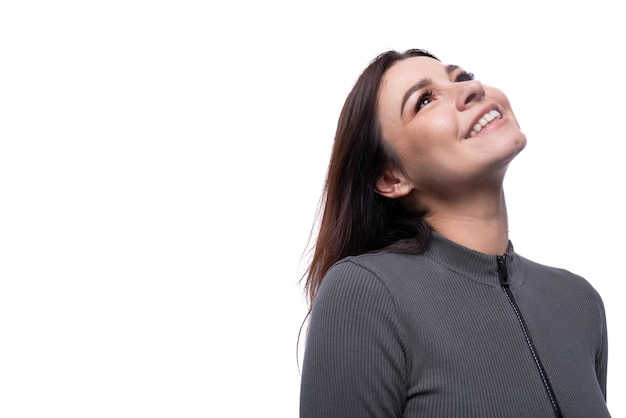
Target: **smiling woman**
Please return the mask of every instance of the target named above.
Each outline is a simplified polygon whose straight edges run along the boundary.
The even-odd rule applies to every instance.
[[[516,252],[508,236],[508,222],[503,182],[509,164],[527,143],[507,98],[499,89],[487,87],[457,65],[444,65],[428,51],[414,49],[402,53],[391,51],[381,54],[364,70],[346,100],[339,119],[322,202],[320,225],[305,283],[310,305],[302,378],[300,408],[302,417],[544,417],[609,417],[606,402],[607,341],[605,313],[601,297],[585,279],[570,272],[532,262]]]

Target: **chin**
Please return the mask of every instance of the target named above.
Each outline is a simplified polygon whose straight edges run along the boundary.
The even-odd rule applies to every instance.
[[[516,142],[516,147],[517,151],[516,154],[518,154],[526,147],[527,143],[527,139],[525,135],[521,131],[520,133],[520,137]]]

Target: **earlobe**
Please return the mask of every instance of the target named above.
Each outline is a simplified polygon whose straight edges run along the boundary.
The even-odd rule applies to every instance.
[[[401,173],[388,170],[386,170],[379,178],[376,183],[375,188],[376,192],[381,195],[393,199],[398,198],[408,195],[411,189],[405,177]]]

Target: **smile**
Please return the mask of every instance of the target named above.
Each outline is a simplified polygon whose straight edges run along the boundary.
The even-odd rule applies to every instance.
[[[501,113],[496,110],[492,110],[492,111],[485,113],[478,121],[474,126],[472,130],[469,135],[469,137],[473,137],[478,134],[481,130],[491,122],[501,118]]]

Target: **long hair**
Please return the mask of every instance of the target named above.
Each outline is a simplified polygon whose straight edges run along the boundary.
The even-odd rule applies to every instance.
[[[346,99],[339,118],[324,188],[317,214],[319,228],[312,251],[312,257],[305,275],[306,280],[304,288],[309,304],[309,314],[318,290],[326,273],[334,263],[348,256],[383,250],[406,253],[420,253],[430,244],[431,231],[421,214],[409,211],[400,201],[382,196],[375,191],[375,184],[386,168],[402,168],[397,155],[383,139],[378,112],[378,99],[381,81],[386,71],[396,62],[410,57],[423,56],[438,59],[428,52],[420,49],[411,49],[404,52],[388,51],[377,56],[361,74]]]

